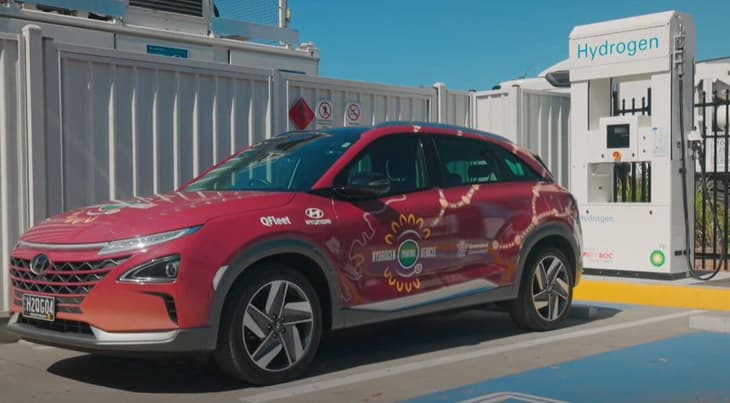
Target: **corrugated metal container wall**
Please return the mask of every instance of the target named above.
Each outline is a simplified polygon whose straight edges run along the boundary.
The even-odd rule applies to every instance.
[[[61,122],[59,126],[63,159],[59,167],[63,200],[54,204],[53,213],[109,199],[118,199],[171,191],[238,149],[271,136],[270,111],[271,80],[268,71],[258,71],[192,62],[135,55],[67,47],[60,52],[60,97],[49,99],[47,109],[60,108]]]
[[[516,142],[518,132],[517,117],[516,113],[517,109],[517,104],[520,93],[519,88],[511,88],[504,90],[495,90],[479,92],[475,93],[475,100],[476,106],[474,126],[478,129],[500,135]]]
[[[520,146],[537,153],[553,173],[557,181],[564,186],[569,187],[570,169],[569,137],[570,95],[531,90],[523,90],[516,86],[503,90],[486,91],[475,94],[476,104],[475,120],[474,124],[477,129],[498,134],[510,139]]]
[[[290,74],[281,74],[285,84],[284,91],[285,109],[278,115],[282,130],[296,130],[286,113],[300,98],[304,99],[313,110],[320,100],[330,100],[334,107],[332,127],[341,127],[346,125],[345,110],[347,103],[352,102],[359,103],[361,110],[360,125],[366,126],[387,121],[402,120],[430,121],[433,114],[432,109],[435,90],[431,88],[421,89],[387,86],[375,84],[322,78]],[[308,128],[313,128],[317,124],[315,119]]]
[[[19,235],[27,227],[27,205],[26,170],[24,169],[27,153],[26,144],[22,135],[22,128],[18,126],[22,120],[20,77],[19,48],[19,40],[6,37],[0,37],[0,220],[0,258],[2,274],[0,278],[0,288],[2,295],[0,311],[5,310],[9,307],[8,280],[9,274],[8,270],[9,254]]]
[[[518,115],[520,119],[519,127],[521,128],[516,143],[538,154],[549,168],[558,182],[564,186],[568,187],[570,182],[570,150],[569,146],[570,108],[570,98],[568,94],[562,95],[535,91],[523,90],[520,103],[521,109]]]
[[[441,123],[451,124],[461,126],[468,127],[472,126],[473,105],[472,98],[472,94],[468,92],[448,91],[444,100],[446,111],[445,115],[442,119]]]

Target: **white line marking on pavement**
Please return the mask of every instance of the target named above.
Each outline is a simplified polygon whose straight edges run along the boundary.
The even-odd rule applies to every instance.
[[[700,330],[721,333],[730,333],[730,317],[703,315],[701,316],[694,316],[690,317],[689,324],[690,328]]]
[[[598,328],[579,330],[506,345],[485,348],[403,364],[345,376],[338,376],[337,373],[327,374],[335,378],[287,387],[249,396],[240,397],[241,401],[252,403],[260,403],[289,398],[299,395],[311,393],[390,376],[478,358],[572,339],[631,328],[689,316],[705,312],[701,310],[693,310],[674,313],[656,317],[642,319],[624,323],[603,326]]]

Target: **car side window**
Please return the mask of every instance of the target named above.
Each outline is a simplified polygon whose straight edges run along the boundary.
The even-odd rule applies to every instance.
[[[452,136],[433,136],[434,141],[440,160],[444,188],[465,185],[532,180],[540,179],[528,166],[517,157],[501,147],[486,141]]]
[[[441,172],[443,180],[443,186],[448,187],[495,182],[499,181],[500,175],[495,155],[489,143],[472,139],[450,136],[433,136],[434,141],[441,163]]]
[[[391,190],[388,194],[402,194],[427,189],[429,186],[427,181],[426,166],[419,137],[411,134],[405,135],[392,135],[376,140],[365,148],[336,178],[335,184],[339,186],[345,185],[350,175],[361,173],[377,173],[387,176],[391,182]]]
[[[544,179],[516,155],[501,147],[495,146],[497,159],[502,162],[505,168],[504,170],[505,180],[512,181],[538,181]]]

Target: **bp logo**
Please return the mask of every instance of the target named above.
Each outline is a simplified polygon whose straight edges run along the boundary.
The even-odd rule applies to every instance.
[[[436,247],[424,246],[423,243],[428,240],[431,234],[430,228],[426,227],[423,219],[412,214],[401,214],[398,219],[390,223],[390,230],[385,236],[383,241],[390,248],[374,251],[372,257],[372,263],[385,263],[383,274],[389,286],[394,288],[399,293],[410,293],[421,288],[421,284],[418,275],[424,271],[423,260],[436,257]]]
[[[659,250],[656,250],[652,252],[650,256],[650,260],[651,264],[655,267],[660,267],[664,265],[665,261],[665,256],[663,252]]]

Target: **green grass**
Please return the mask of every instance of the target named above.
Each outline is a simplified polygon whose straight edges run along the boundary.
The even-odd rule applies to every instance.
[[[701,189],[695,193],[695,249],[702,249],[703,242],[707,251],[722,251],[722,240],[724,236],[724,229],[729,224],[727,214],[722,200],[718,200],[717,206],[713,201],[714,194],[708,190],[703,200],[703,193]],[[726,239],[726,246],[728,244]]]

